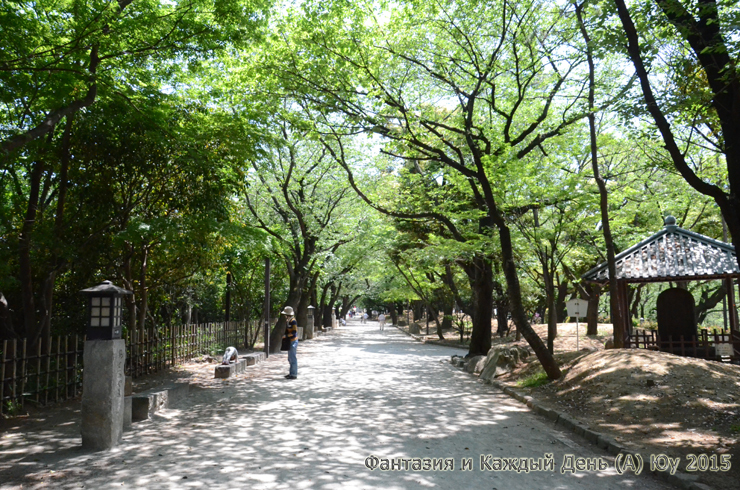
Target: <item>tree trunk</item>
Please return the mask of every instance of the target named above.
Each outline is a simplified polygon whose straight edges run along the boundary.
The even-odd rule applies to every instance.
[[[723,282],[719,287],[713,291],[703,290],[700,298],[695,307],[695,318],[698,325],[702,324],[710,310],[714,308],[718,304],[727,296],[727,288]]]
[[[183,310],[182,319],[183,324],[187,325],[191,323],[192,315],[192,305],[188,302],[187,302]]]
[[[472,298],[471,304],[472,330],[468,356],[487,355],[491,345],[491,314],[493,307],[493,272],[490,258],[476,255],[466,269],[471,284]]]
[[[398,325],[398,313],[394,303],[389,303],[388,308],[391,318],[392,325]]]
[[[598,335],[598,314],[601,290],[603,286],[592,283],[589,288],[588,303],[586,320],[587,324],[587,330],[586,335]]]
[[[41,296],[41,311],[40,332],[42,344],[42,350],[45,352],[51,336],[51,324],[53,304],[53,297],[56,275],[63,265],[58,247],[63,243],[64,227],[64,215],[68,185],[68,179],[70,155],[69,151],[73,121],[73,115],[66,116],[66,122],[61,144],[59,178],[54,226],[56,245],[52,251],[49,266],[51,270],[44,281]]]
[[[557,294],[556,297],[555,306],[557,317],[558,322],[564,323],[568,317],[567,318],[567,313],[566,300],[568,293],[568,282],[566,279],[565,281],[559,282],[556,287]]]
[[[423,314],[422,313],[424,308],[424,304],[421,300],[417,300],[412,302],[413,322],[417,322],[422,318]]]
[[[304,290],[302,294],[299,302],[297,306],[296,317],[297,325],[304,328],[304,336],[308,335],[307,331],[308,329],[308,307],[310,303],[310,292],[305,290]]]
[[[140,267],[139,288],[139,300],[137,322],[137,327],[143,339],[144,338],[148,305],[148,289],[146,277],[148,266],[148,246],[143,246],[142,251],[142,262]]]
[[[642,299],[642,291],[645,283],[637,284],[637,287],[633,290],[635,294],[631,294],[632,298],[630,312],[631,316],[630,317],[630,322],[632,318],[639,318],[639,306]]]
[[[593,110],[595,106],[595,66],[593,61],[591,41],[582,18],[583,3],[576,10],[579,26],[586,45],[589,71],[589,84],[588,97],[590,112],[588,116],[589,126],[591,161],[594,177],[599,191],[601,219],[606,251],[609,274],[610,300],[610,314],[613,327],[614,344],[616,348],[624,348],[624,333],[621,327],[622,323],[621,313],[616,292],[617,284],[616,272],[615,249],[610,227],[609,214],[608,193],[605,180],[601,177],[598,162],[598,150],[595,117]]]
[[[503,263],[503,269],[508,287],[513,319],[517,328],[529,343],[548,376],[550,380],[560,379],[561,372],[556,362],[527,320],[521,298],[521,293],[513,251],[510,232],[502,219],[497,224],[501,244]]]
[[[35,345],[39,334],[36,316],[31,259],[30,255],[32,236],[36,222],[41,180],[44,170],[44,165],[42,161],[38,161],[33,164],[30,175],[30,187],[26,213],[19,238],[19,273],[22,301],[24,328],[24,335],[27,339],[31,339],[31,345]]]
[[[452,302],[447,302],[442,305],[443,316],[442,327],[441,327],[443,331],[452,329],[452,324],[453,306]]]
[[[541,257],[541,262],[543,266],[543,273],[545,285],[545,290],[547,309],[547,322],[548,326],[547,345],[548,350],[551,355],[554,351],[554,340],[557,335],[557,317],[555,307],[554,286],[551,274],[549,273],[548,260]]]
[[[352,306],[359,299],[361,295],[357,295],[351,299],[348,295],[344,295],[342,299],[342,306],[340,314],[340,318],[345,318]],[[393,310],[392,305],[391,308]]]
[[[287,325],[285,315],[280,315],[270,333],[270,353],[279,353],[281,345],[281,340],[285,332]],[[299,278],[292,278],[291,284],[286,302],[283,306],[290,306],[296,310],[301,302],[302,292],[302,284],[298,283],[300,282]]]

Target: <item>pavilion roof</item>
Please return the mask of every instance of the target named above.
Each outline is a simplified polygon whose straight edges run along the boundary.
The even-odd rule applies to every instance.
[[[675,218],[668,216],[665,221],[666,225],[664,229],[626,250],[616,256],[616,267],[617,279],[633,282],[652,282],[718,279],[732,277],[740,277],[740,269],[738,265],[734,246],[679,227],[675,225]],[[604,262],[582,275],[583,279],[590,282],[606,283],[609,279],[608,264]]]

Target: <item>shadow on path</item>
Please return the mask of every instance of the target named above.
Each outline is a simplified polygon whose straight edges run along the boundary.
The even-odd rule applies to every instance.
[[[365,325],[353,324],[298,346],[299,380],[284,380],[288,366],[285,354],[271,356],[268,361],[252,368],[253,378],[231,378],[212,389],[193,389],[190,397],[178,408],[163,411],[150,420],[134,424],[119,446],[107,452],[87,453],[80,448],[78,420],[54,423],[33,431],[8,431],[0,443],[0,488],[126,488],[176,489],[220,486],[234,488],[284,489],[411,488],[521,489],[659,488],[669,488],[651,478],[617,475],[615,470],[560,474],[564,453],[584,457],[609,456],[588,445],[582,445],[496,390],[451,367],[446,361],[459,350],[441,346],[421,345],[391,327],[380,333],[372,322]],[[555,471],[523,473],[480,471],[480,454],[502,457],[542,458],[545,453],[554,453]],[[370,471],[363,462],[370,454],[380,458],[454,458],[454,471]],[[472,458],[473,471],[461,471],[461,459]]]

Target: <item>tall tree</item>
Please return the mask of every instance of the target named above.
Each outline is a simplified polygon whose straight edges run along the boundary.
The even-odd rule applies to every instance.
[[[179,64],[199,64],[202,57],[225,46],[254,39],[269,3],[261,0],[231,0],[216,2],[212,0],[176,0],[165,2],[135,2],[131,0],[108,0],[101,2],[81,2],[73,0],[42,0],[34,2],[14,1],[3,2],[0,8],[0,101],[3,109],[0,119],[0,152],[3,157],[48,134],[64,118],[94,103],[101,92],[135,97],[136,91],[154,82],[152,66],[166,66],[170,74],[179,72]]]
[[[487,2],[484,9],[479,2],[440,2],[433,5],[403,4],[390,14],[390,21],[377,24],[365,32],[355,22],[346,37],[338,37],[336,24],[331,36],[319,31],[310,39],[333,58],[332,63],[340,67],[337,78],[313,72],[298,62],[289,70],[310,95],[323,98],[329,107],[341,111],[358,125],[342,131],[371,131],[389,141],[383,151],[391,158],[434,161],[465,190],[478,211],[476,236],[498,238],[515,324],[532,346],[551,378],[559,378],[560,372],[546,348],[528,324],[521,302],[520,287],[505,210],[508,192],[513,192],[517,167],[541,151],[549,140],[558,136],[587,114],[576,98],[572,104],[559,104],[580,81],[576,75],[583,60],[575,53],[564,54],[576,31],[550,2]],[[490,255],[480,253],[472,255],[468,272],[474,294],[474,327],[470,354],[486,353],[489,348],[493,274]],[[397,213],[398,218],[435,219],[448,228],[449,233],[465,242],[469,240],[448,215],[433,213]],[[336,153],[337,160],[342,163],[343,155]],[[511,186],[500,185],[508,179]]]
[[[655,42],[645,40],[648,33],[644,31],[642,43],[633,18],[635,9],[630,10],[624,0],[613,0],[627,41],[627,53],[635,68],[647,109],[661,136],[672,163],[680,174],[695,190],[712,198],[720,209],[729,229],[735,246],[740,245],[740,72],[738,68],[738,30],[740,15],[735,1],[699,0],[695,1],[669,0],[641,1],[638,6],[644,6],[648,16],[640,22],[669,27],[660,31],[666,35],[665,42],[660,48],[676,65],[664,75],[671,83],[656,84],[649,75],[650,63],[656,51]],[[723,158],[727,176],[703,175],[690,156],[696,146],[714,148]],[[669,87],[662,93],[656,92],[656,86]]]
[[[309,130],[301,128],[300,121],[292,116],[278,116],[273,123],[275,133],[270,145],[265,147],[261,158],[254,160],[252,178],[244,192],[244,200],[254,225],[271,235],[280,246],[278,251],[291,282],[285,304],[294,307],[299,325],[306,325],[311,289],[315,286],[317,266],[321,265],[326,256],[335,254],[340,247],[353,239],[342,228],[350,217],[346,213],[355,196],[342,183],[336,170],[332,168],[326,149],[312,138]],[[282,316],[271,331],[270,345],[277,351],[286,326]]]

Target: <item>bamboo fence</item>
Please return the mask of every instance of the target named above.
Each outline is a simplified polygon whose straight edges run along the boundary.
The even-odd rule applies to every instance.
[[[26,339],[1,340],[0,365],[0,414],[12,414],[23,409],[26,403],[41,406],[74,398],[82,392],[82,384],[84,336],[73,335],[55,337],[44,343],[39,342],[36,348],[31,353]],[[125,337],[127,357],[126,362],[126,374],[135,378],[165,370],[204,354],[220,354],[229,346],[241,348],[262,338],[258,331],[261,322],[229,322],[182,325],[158,328],[158,335],[129,332]]]

